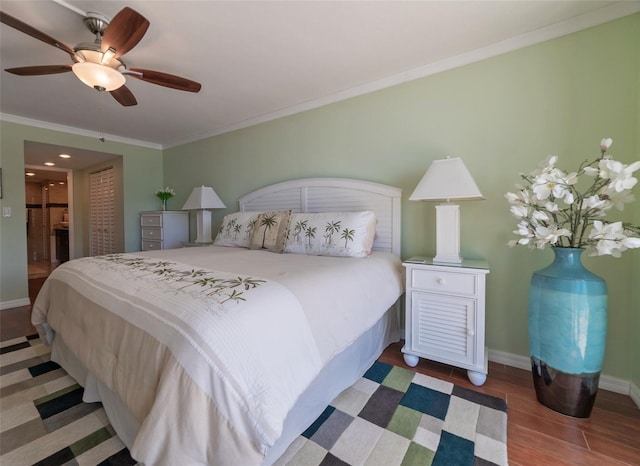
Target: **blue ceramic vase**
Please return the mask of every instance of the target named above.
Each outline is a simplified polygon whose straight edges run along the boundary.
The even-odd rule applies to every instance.
[[[553,263],[545,268],[534,272],[531,281],[529,301],[529,342],[534,384],[538,401],[553,410],[571,416],[583,418],[589,417],[597,394],[600,373],[604,357],[607,322],[607,288],[604,280],[586,269],[581,262],[582,248],[553,248],[555,255]]]

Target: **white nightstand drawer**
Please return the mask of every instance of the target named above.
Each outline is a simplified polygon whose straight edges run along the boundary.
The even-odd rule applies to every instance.
[[[163,234],[163,229],[159,228],[142,228],[142,237],[143,239],[154,240],[162,240]]]
[[[141,226],[163,227],[162,226],[162,215],[158,214],[145,214],[141,216]]]
[[[161,250],[162,248],[162,242],[160,241],[146,240],[142,240],[142,250],[144,251],[157,250]]]
[[[180,247],[181,243],[189,241],[189,211],[147,211],[141,212],[140,221],[141,229],[140,233],[141,249],[145,251],[153,250],[168,249]]]
[[[424,270],[414,269],[412,272],[412,288],[417,289],[437,292],[475,295],[477,291],[477,278],[475,274],[449,272],[434,270]]]

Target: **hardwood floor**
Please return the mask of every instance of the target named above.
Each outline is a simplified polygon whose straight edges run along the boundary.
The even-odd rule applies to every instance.
[[[489,375],[483,387],[474,387],[466,378],[466,371],[442,364],[421,359],[415,371],[453,382],[461,386],[506,399],[508,406],[508,453],[510,466],[558,466],[569,465],[591,466],[640,465],[640,410],[629,397],[604,390],[599,391],[592,414],[589,419],[578,419],[562,415],[547,408],[537,402],[530,372],[496,363],[489,362]],[[30,306],[0,311],[0,337],[4,340],[35,332],[30,323]],[[380,359],[385,362],[405,367],[401,352],[402,342],[390,346],[386,349]],[[30,296],[33,303],[44,279],[29,280]]]

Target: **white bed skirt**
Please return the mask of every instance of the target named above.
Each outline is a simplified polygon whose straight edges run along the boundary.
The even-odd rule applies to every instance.
[[[266,455],[263,465],[271,465],[284,453],[289,445],[319,416],[326,407],[337,395],[357,381],[379,356],[388,345],[399,340],[399,302],[389,309],[375,325],[340,353],[333,357],[312,383],[302,394],[286,418],[282,435]],[[125,445],[131,449],[140,426],[116,393],[109,389],[88,371],[63,343],[61,339],[56,338],[53,343],[51,359],[62,366],[84,389],[83,402],[101,402],[114,429]]]

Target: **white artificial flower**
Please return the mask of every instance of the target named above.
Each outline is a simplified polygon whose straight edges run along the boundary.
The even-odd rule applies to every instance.
[[[570,237],[572,233],[568,230],[563,228],[552,227],[538,226],[535,230],[536,238],[544,243],[549,243],[553,245],[557,243],[560,237]]]
[[[622,244],[628,249],[640,248],[640,238],[631,237],[627,237],[622,240]]]
[[[513,246],[517,244],[542,249],[547,246],[584,248],[593,249],[597,255],[611,255],[618,258],[624,250],[640,247],[640,226],[627,225],[626,229],[621,222],[607,223],[602,220],[613,207],[623,211],[624,205],[634,201],[631,189],[638,183],[633,173],[640,168],[640,161],[626,165],[613,159],[605,153],[612,145],[612,138],[603,138],[600,143],[601,155],[592,161],[582,163],[578,172],[566,172],[556,167],[558,155],[550,155],[532,172],[520,177],[526,182],[524,186],[517,184],[518,191],[506,193],[505,197],[509,204],[512,215],[518,219],[518,229],[512,233],[521,237],[508,243]],[[578,190],[578,181],[582,174],[592,178],[591,186],[583,190]],[[561,208],[558,204],[559,199],[567,206]]]
[[[552,202],[547,202],[544,207],[547,211],[553,214],[559,212],[559,208],[557,204]]]
[[[640,161],[627,165],[617,161],[609,159],[604,159],[599,162],[600,173],[599,177],[606,179],[611,179],[609,187],[619,192],[632,189],[637,182],[636,178],[632,176],[633,172],[640,169]]]
[[[511,213],[517,218],[524,218],[528,217],[529,213],[529,208],[523,205],[513,205],[511,208]]]
[[[611,203],[605,199],[601,199],[600,195],[594,195],[584,199],[582,206],[583,209],[605,209],[608,203]]]
[[[596,168],[592,167],[585,167],[583,170],[584,173],[589,176],[596,176],[599,174],[600,170]]]
[[[600,148],[603,153],[607,151],[611,146],[613,142],[614,141],[610,138],[603,138],[600,143]]]
[[[535,224],[550,222],[550,217],[548,216],[546,212],[538,210],[537,210],[532,213],[531,217]]]
[[[632,203],[635,199],[635,196],[628,190],[620,192],[606,190],[604,193],[610,204],[620,211],[624,210],[624,204]]]
[[[505,195],[506,200],[511,204],[517,204],[521,202],[521,200],[519,196],[514,193],[510,192],[507,192]]]

